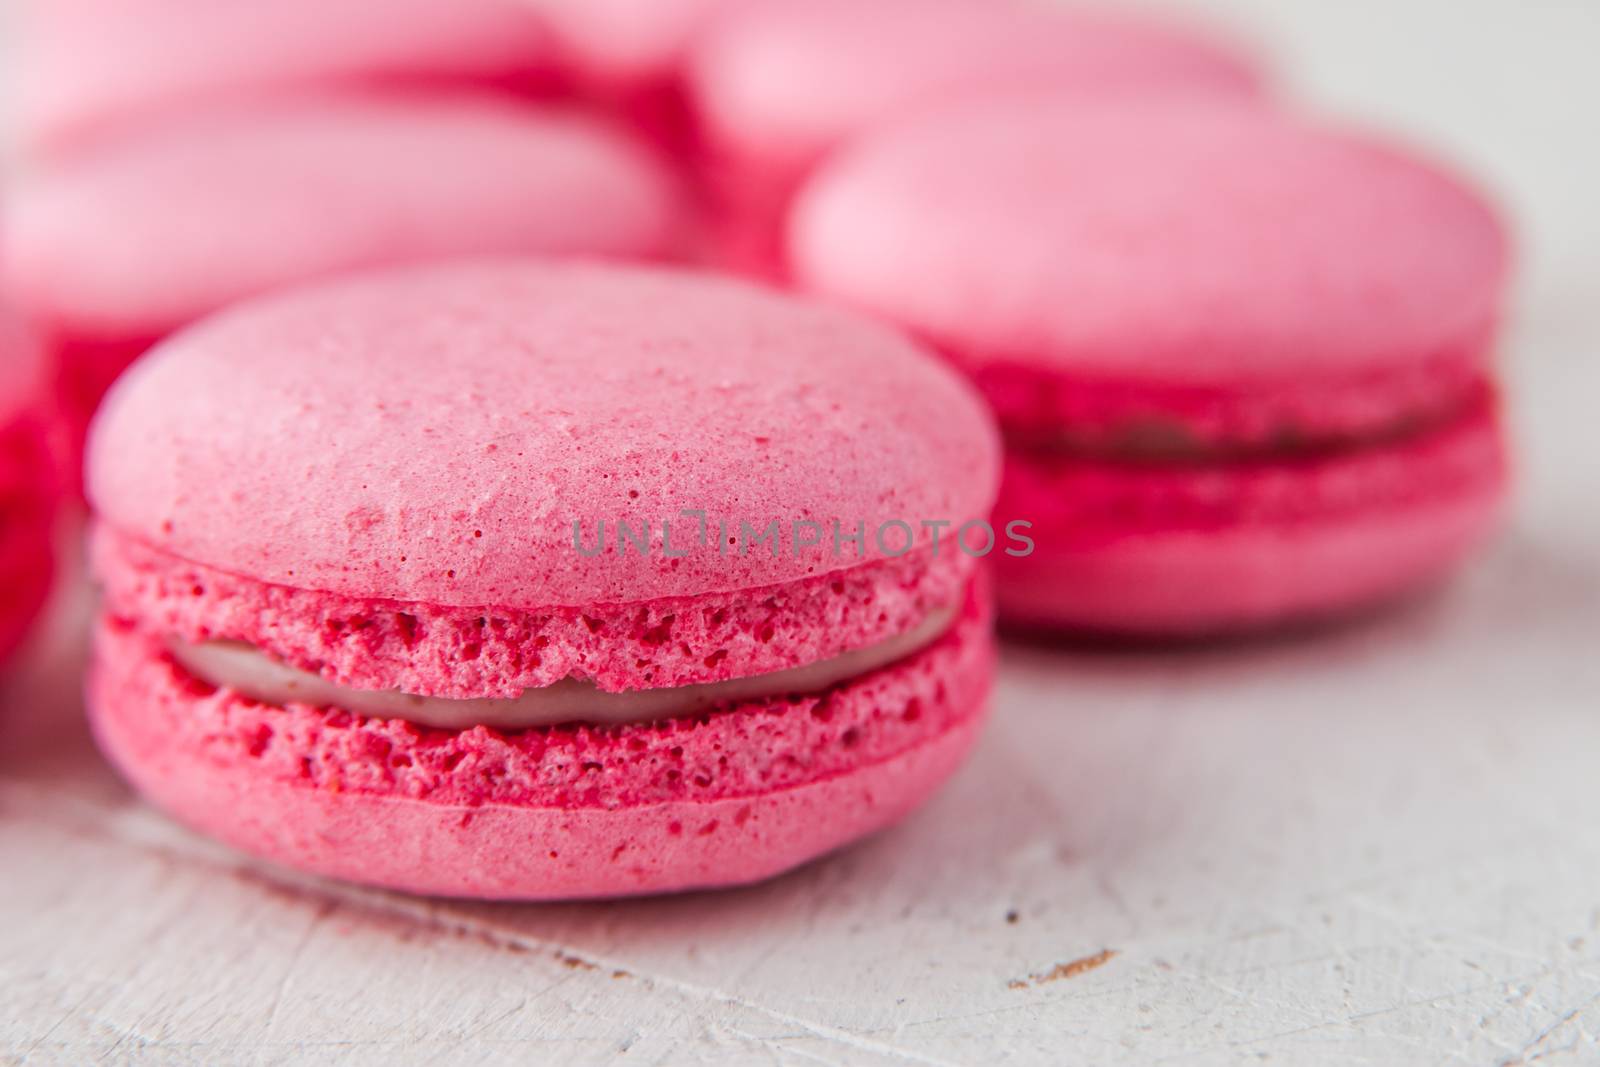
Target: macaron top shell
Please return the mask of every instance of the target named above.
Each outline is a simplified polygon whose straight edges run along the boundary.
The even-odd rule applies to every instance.
[[[1192,388],[1224,394],[1395,385],[1425,373],[1463,381],[1481,376],[1507,273],[1508,241],[1493,211],[1478,195],[1436,167],[1367,137],[1317,127],[1261,107],[1189,102],[1094,107],[1051,95],[975,104],[889,130],[835,159],[808,186],[790,219],[791,264],[802,285],[871,309],[924,335],[978,375],[1004,365],[1048,373],[1088,389],[1143,391],[1147,397]]]
[[[996,488],[999,449],[989,418],[969,386],[896,333],[842,311],[727,280],[662,270],[504,260],[400,270],[280,294],[224,313],[166,342],[133,368],[113,390],[92,431],[88,495],[104,523],[169,554],[262,582],[349,595],[461,605],[551,606],[634,601],[751,588],[811,578],[856,562],[850,553],[717,549],[719,519],[737,539],[740,521],[866,525],[866,557],[881,556],[870,531],[881,521],[904,520],[925,548],[924,520],[962,522],[986,515]],[[651,551],[617,549],[616,521],[650,522]],[[574,522],[590,548],[603,520],[607,550],[591,558],[575,550]],[[672,559],[664,550],[662,520],[673,520],[672,545],[693,550]],[[705,511],[713,534],[703,542],[685,508]]]
[[[141,117],[160,108],[302,86],[419,79],[496,80],[527,76],[550,63],[551,44],[538,19],[516,0],[274,0],[270,4],[192,0],[25,0],[19,7],[17,32],[23,44],[14,57],[18,123],[26,140],[51,140],[127,117]]]
[[[1258,88],[1258,73],[1234,50],[1200,32],[1125,12],[979,0],[813,0],[801,3],[768,0],[723,16],[696,45],[691,60],[691,79],[712,147],[728,156],[753,158],[777,170],[801,168],[849,137],[920,108],[1004,89],[1046,85],[1090,95],[1172,90],[1251,95]]]
[[[7,283],[39,317],[77,335],[155,338],[233,300],[334,271],[472,253],[521,252],[651,256],[666,253],[676,236],[677,190],[659,162],[623,134],[588,117],[516,106],[490,96],[432,99],[303,98],[211,112],[72,154],[32,173],[14,190],[12,226],[0,237]]]

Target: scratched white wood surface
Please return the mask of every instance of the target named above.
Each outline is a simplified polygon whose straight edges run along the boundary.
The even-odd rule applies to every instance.
[[[1507,358],[1524,471],[1514,520],[1500,547],[1447,590],[1384,617],[1298,639],[1169,653],[1008,649],[992,727],[973,761],[935,802],[900,828],[776,882],[746,891],[589,906],[474,906],[347,889],[269,869],[183,832],[133,799],[93,754],[78,716],[73,594],[19,676],[8,681],[0,730],[0,1062],[475,1064],[511,1062],[1041,1063],[1600,1064],[1600,441],[1591,411],[1600,393],[1600,64],[1600,5],[1588,0],[1358,0],[1336,5],[1253,0],[1226,5],[1283,54],[1294,84],[1316,101],[1423,136],[1481,171],[1518,213],[1527,255]]]

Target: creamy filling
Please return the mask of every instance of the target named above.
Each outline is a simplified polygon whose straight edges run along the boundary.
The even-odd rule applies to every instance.
[[[955,618],[955,608],[934,610],[912,631],[802,667],[720,682],[609,693],[587,682],[570,678],[508,698],[456,699],[350,688],[276,661],[253,645],[223,639],[196,643],[172,639],[168,643],[172,656],[193,676],[272,706],[292,703],[336,707],[364,716],[399,719],[448,730],[461,730],[480,725],[507,731],[565,723],[616,724],[650,721],[697,713],[717,706],[819,691],[871,672],[922,649],[944,634]]]
[[[1008,447],[1105,463],[1202,466],[1257,461],[1275,462],[1343,454],[1411,441],[1469,418],[1493,400],[1492,386],[1480,379],[1462,396],[1451,395],[1432,407],[1421,407],[1363,428],[1303,428],[1287,422],[1242,438],[1211,438],[1177,418],[1156,415],[1128,417],[1108,426],[1081,427],[1062,420],[1043,422],[1028,420],[1001,425]]]

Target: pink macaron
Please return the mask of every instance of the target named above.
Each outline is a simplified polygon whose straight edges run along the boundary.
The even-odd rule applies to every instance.
[[[1001,614],[1016,623],[1144,634],[1205,634],[1341,613],[1417,588],[1449,571],[1491,531],[1505,487],[1505,459],[1490,363],[1508,269],[1508,241],[1491,207],[1450,174],[1384,142],[1258,108],[1192,102],[1090,107],[1054,95],[962,108],[876,136],[830,163],[801,196],[790,225],[794,269],[803,286],[887,316],[933,344],[971,374],[996,410],[1009,450],[997,519],[1031,521],[1036,550],[997,562]]]
[[[0,305],[0,661],[10,656],[21,642],[43,604],[50,587],[53,564],[53,522],[60,485],[56,410],[47,362],[32,333],[5,307]]]
[[[699,122],[709,176],[722,212],[721,253],[733,266],[766,275],[782,273],[778,252],[783,211],[799,180],[829,151],[863,133],[914,113],[999,92],[1043,86],[1093,99],[1153,94],[1255,95],[1261,80],[1254,62],[1233,45],[1193,26],[1131,12],[1004,0],[756,0],[717,19],[695,44],[690,62],[691,97]]]
[[[113,390],[95,423],[87,476],[97,523],[92,564],[104,591],[88,699],[102,747],[140,790],[182,820],[254,854],[326,875],[427,893],[521,899],[611,896],[735,884],[770,876],[895,821],[956,768],[982,721],[994,656],[980,562],[1000,464],[997,434],[972,387],[901,335],[844,311],[712,277],[653,268],[493,259],[380,273],[275,295],[226,311],[150,352]]]
[[[19,0],[16,29],[20,42],[14,57],[15,119],[20,140],[31,149],[54,149],[108,129],[173,110],[301,88],[375,86],[429,89],[442,86],[490,86],[523,92],[542,88],[552,79],[552,45],[538,18],[519,0],[278,0],[266,4],[193,0]]]
[[[340,271],[466,254],[535,253],[655,258],[672,253],[679,239],[681,200],[675,180],[650,152],[616,129],[575,113],[513,105],[496,97],[473,94],[420,100],[337,96],[298,97],[205,112],[127,136],[106,139],[31,171],[9,197],[10,224],[0,235],[0,268],[8,290],[41,325],[61,364],[66,395],[82,421],[111,380],[141,351],[176,329],[239,298]]]

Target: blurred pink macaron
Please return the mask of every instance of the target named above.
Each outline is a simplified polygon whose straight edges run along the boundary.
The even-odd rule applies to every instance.
[[[50,590],[54,553],[54,520],[60,487],[58,418],[47,360],[32,334],[7,307],[0,306],[0,662],[11,655],[26,635]]]
[[[1043,86],[1093,99],[1150,94],[1257,95],[1262,85],[1254,60],[1212,31],[1147,13],[1008,0],[754,0],[721,16],[697,39],[690,58],[691,99],[702,136],[705,166],[722,214],[721,255],[730,265],[764,275],[782,274],[778,252],[783,211],[798,182],[827,152],[865,132],[924,110],[997,93]]]
[[[959,109],[870,138],[829,163],[801,196],[790,224],[794,269],[802,285],[900,322],[969,372],[995,408],[1008,444],[1007,469],[996,519],[1031,521],[1036,551],[998,560],[1001,614],[1014,623],[1137,634],[1206,634],[1337,614],[1395,596],[1445,575],[1492,531],[1505,488],[1505,457],[1491,360],[1508,270],[1508,241],[1492,208],[1453,175],[1385,142],[1254,107],[1174,102],[1100,107],[1043,96]]]
[[[254,854],[313,872],[419,892],[519,899],[613,896],[742,883],[772,875],[896,821],[924,799],[961,761],[983,719],[994,655],[980,561],[938,531],[983,522],[995,495],[1000,447],[988,415],[970,384],[895,331],[844,311],[706,275],[646,268],[507,260],[412,268],[278,294],[222,313],[151,352],[114,388],[94,427],[88,476],[97,523],[92,564],[104,591],[88,697],[99,742],[135,785],[178,818]]]
[[[278,0],[267,3],[218,2],[214,0],[21,0],[16,6],[13,83],[15,120],[22,146],[35,150],[55,148],[130,122],[136,123],[166,112],[289,90],[332,87],[495,87],[524,93],[542,89],[552,80],[552,43],[537,17],[519,0]]]
[[[8,204],[10,223],[0,235],[0,267],[8,290],[41,325],[61,365],[65,392],[81,423],[118,372],[153,342],[215,309],[276,287],[342,271],[460,255],[509,252],[654,258],[672,255],[680,238],[682,204],[676,180],[650,152],[624,133],[588,116],[509,103],[493,96],[469,93],[420,100],[318,95],[216,109],[97,143],[33,169],[18,183]]]

